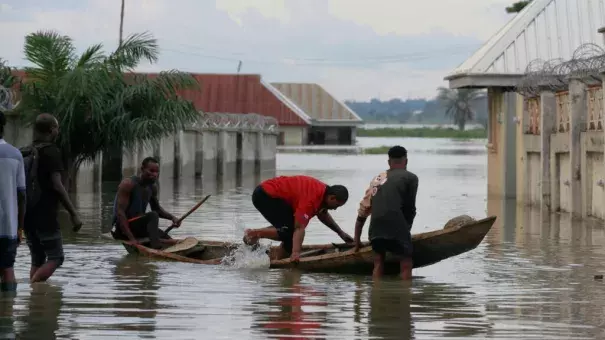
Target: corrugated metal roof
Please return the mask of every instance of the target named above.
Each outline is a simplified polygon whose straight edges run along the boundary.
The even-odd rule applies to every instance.
[[[522,11],[512,19],[472,56],[452,72],[448,77],[467,74],[520,74],[524,73],[528,64],[537,59],[545,61],[556,59],[570,60],[574,51],[584,44],[590,43],[605,47],[605,43],[602,35],[598,33],[598,29],[605,26],[605,0],[534,0]]]
[[[318,84],[302,83],[272,83],[273,86],[286,96],[305,112],[309,116],[313,119],[320,121],[342,121],[361,122],[362,120],[358,115],[345,104],[337,99]]]
[[[228,113],[239,113],[243,114],[252,113],[274,117],[281,126],[307,126],[311,119],[299,108],[293,103],[282,97],[280,93],[262,80],[260,75],[212,74],[192,74],[200,84],[201,90],[197,91],[187,90],[180,93],[184,98],[192,101],[197,109],[207,112]],[[151,77],[155,74],[147,74]]]

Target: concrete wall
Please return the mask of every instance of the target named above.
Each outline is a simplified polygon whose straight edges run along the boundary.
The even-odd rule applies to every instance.
[[[237,183],[239,178],[259,175],[264,178],[263,173],[275,173],[276,161],[277,133],[243,127],[239,129],[208,128],[204,127],[183,131],[150,144],[140,144],[128,149],[124,149],[121,155],[117,152],[118,162],[103,164],[105,156],[101,154],[95,161],[82,164],[76,182],[79,190],[86,192],[98,190],[103,177],[103,168],[117,166],[115,180],[135,174],[139,171],[142,161],[145,157],[154,156],[160,160],[160,182],[168,183],[171,178],[200,178],[205,182],[220,182],[223,186],[229,183]],[[4,139],[19,148],[32,142],[32,130],[22,126],[22,122],[14,116],[9,115]]]
[[[515,163],[518,180],[517,185],[517,203],[540,206],[548,211],[557,211],[569,213],[572,218],[580,218],[593,217],[605,220],[605,157],[604,153],[605,135],[604,127],[605,107],[603,103],[603,91],[601,87],[589,86],[583,79],[570,79],[568,90],[555,93],[549,88],[545,87],[539,97],[523,98],[523,104],[517,108],[517,150],[518,156]],[[492,157],[488,158],[490,173],[488,179],[491,191],[503,195],[503,190],[499,185],[501,181],[495,169],[503,165],[502,158]],[[491,89],[491,101],[499,100]],[[498,136],[498,142],[502,142],[503,138]]]
[[[305,145],[307,142],[307,127],[293,126],[279,126],[279,132],[282,145]]]

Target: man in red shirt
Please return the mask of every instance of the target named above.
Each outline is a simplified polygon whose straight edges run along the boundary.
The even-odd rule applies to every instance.
[[[346,242],[350,243],[354,242],[353,238],[342,230],[329,214],[328,210],[334,210],[345,204],[348,199],[348,189],[341,185],[330,186],[314,178],[307,176],[280,176],[262,182],[254,191],[252,197],[253,204],[272,226],[260,229],[245,229],[244,234],[244,243],[249,245],[257,243],[260,238],[281,241],[281,254],[275,254],[277,259],[283,258],[289,254],[292,261],[298,261],[305,233],[305,229],[312,217],[317,216],[320,221],[335,232]]]

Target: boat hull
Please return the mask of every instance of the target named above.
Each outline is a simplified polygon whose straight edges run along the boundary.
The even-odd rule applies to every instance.
[[[482,241],[491,228],[496,219],[495,215],[455,227],[412,235],[413,249],[413,262],[414,268],[418,268],[428,266],[475,249]],[[301,252],[301,260],[297,263],[293,263],[289,259],[271,260],[270,268],[297,268],[304,271],[355,274],[372,274],[374,254],[370,245],[366,242],[358,252],[354,253],[352,244],[326,244],[304,245]],[[126,243],[122,243],[129,253],[135,253],[166,260],[203,264],[219,264],[221,259],[242,245],[237,243],[210,241],[200,241],[197,247],[181,252],[170,253],[141,246],[136,247]],[[399,263],[394,257],[387,253],[385,264],[385,274],[399,274]]]

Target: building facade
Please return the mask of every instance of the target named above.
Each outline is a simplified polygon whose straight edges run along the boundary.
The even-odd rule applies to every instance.
[[[603,117],[604,113],[602,81],[605,68],[605,40],[601,27],[605,26],[605,0],[534,0],[511,20],[471,57],[445,78],[452,88],[487,88],[489,105],[488,154],[488,195],[516,199],[519,203],[539,206],[552,211],[570,212],[572,216],[605,218],[605,178]]]

